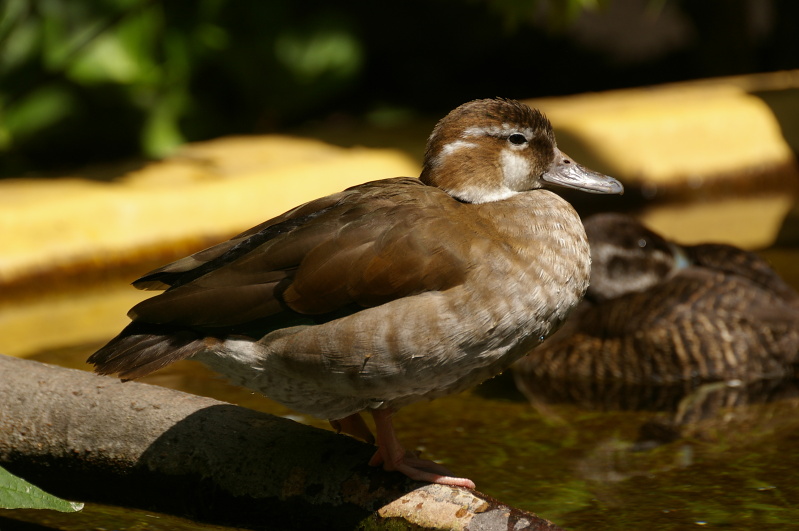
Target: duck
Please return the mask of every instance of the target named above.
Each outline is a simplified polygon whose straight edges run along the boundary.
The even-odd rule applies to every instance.
[[[527,395],[550,401],[573,400],[608,400],[609,394],[618,394],[624,403],[635,397],[652,397],[655,390],[679,390],[681,395],[705,383],[726,382],[733,386],[746,385],[765,379],[793,378],[799,359],[799,296],[758,254],[730,245],[715,243],[681,245],[652,231],[632,215],[620,213],[598,213],[583,220],[591,249],[592,267],[588,292],[566,323],[539,348],[534,350],[514,365],[515,384]]]
[[[580,165],[558,149],[551,123],[541,112],[515,100],[494,98],[470,101],[451,111],[437,123],[428,139],[420,176],[376,180],[307,202],[216,245],[152,271],[132,283],[135,288],[162,292],[137,304],[128,313],[131,323],[87,360],[97,373],[135,380],[181,359],[198,360],[236,384],[254,390],[300,413],[328,420],[335,429],[377,444],[369,464],[402,473],[414,480],[474,488],[474,482],[404,449],[393,428],[392,415],[403,406],[463,391],[497,375],[554,332],[583,297],[590,278],[590,251],[581,219],[572,206],[548,187],[565,187],[596,194],[622,194],[621,182]],[[374,420],[375,438],[360,413],[369,413]]]

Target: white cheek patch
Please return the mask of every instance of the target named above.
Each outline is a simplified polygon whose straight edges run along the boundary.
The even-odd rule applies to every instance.
[[[503,149],[500,156],[500,164],[502,169],[504,185],[509,189],[518,191],[525,190],[530,188],[530,178],[531,168],[529,160],[521,153],[515,150],[507,149]]]

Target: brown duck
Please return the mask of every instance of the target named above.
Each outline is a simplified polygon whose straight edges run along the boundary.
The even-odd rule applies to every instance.
[[[513,367],[519,384],[534,393],[551,384],[556,388],[617,384],[634,385],[693,385],[703,382],[736,380],[744,382],[792,375],[799,358],[799,296],[757,255],[729,245],[711,244],[680,246],[661,237],[630,216],[619,214],[599,214],[585,219],[592,259],[591,284],[584,300],[562,328],[543,345]]]
[[[564,199],[541,187],[552,184],[598,193],[622,193],[619,182],[581,167],[557,149],[551,125],[541,113],[513,100],[488,99],[469,102],[451,112],[437,124],[429,138],[421,178],[395,178],[370,182],[306,203],[220,244],[153,271],[133,283],[137,288],[166,290],[130,309],[131,324],[88,360],[100,374],[116,374],[125,379],[138,378],[180,359],[194,357],[230,379],[300,412],[331,420],[335,427],[368,440],[372,437],[358,413],[369,410],[376,423],[378,450],[369,463],[402,472],[413,479],[472,487],[471,480],[454,477],[441,466],[406,453],[396,438],[391,421],[392,412],[408,404],[461,391],[499,373],[557,329],[584,294],[589,281],[590,255],[581,219]]]

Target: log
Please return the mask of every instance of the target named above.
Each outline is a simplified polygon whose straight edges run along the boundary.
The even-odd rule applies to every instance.
[[[157,511],[211,523],[257,529],[358,529],[470,529],[558,530],[555,525],[531,513],[508,506],[481,493],[458,487],[425,484],[366,465],[375,447],[346,436],[300,424],[293,421],[203,397],[137,382],[126,382],[81,371],[0,355],[0,465],[53,494],[70,499]]]

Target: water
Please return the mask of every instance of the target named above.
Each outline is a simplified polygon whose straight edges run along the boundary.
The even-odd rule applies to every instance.
[[[646,410],[646,399],[635,400],[635,406],[606,404],[602,407],[570,404],[530,404],[517,389],[509,372],[472,391],[404,408],[394,419],[403,442],[476,482],[479,490],[505,502],[536,513],[568,529],[630,529],[644,526],[654,530],[686,529],[696,526],[730,529],[778,529],[799,521],[799,394],[795,382],[776,382],[752,387],[709,384],[683,397],[649,395],[653,402],[667,405],[666,409]],[[216,398],[326,428],[326,422],[297,415],[266,398],[226,384],[198,364],[186,361],[144,380]],[[35,359],[79,367],[94,346],[40,354]],[[50,516],[68,524],[74,515]],[[183,529],[179,521],[167,529]]]
[[[443,463],[455,473],[473,479],[481,491],[511,505],[537,513],[563,527],[578,530],[624,529],[679,530],[696,528],[719,529],[782,529],[799,523],[799,396],[796,380],[743,385],[716,383],[693,389],[626,389],[616,394],[603,392],[601,401],[577,403],[539,401],[532,404],[519,389],[510,371],[467,393],[409,406],[394,416],[399,439],[425,456]],[[216,398],[327,429],[327,422],[299,415],[261,396],[225,383],[195,362],[181,362],[148,377],[144,381]],[[166,516],[90,505],[82,514],[56,514],[48,512],[0,511],[0,518],[11,515],[62,529],[83,529],[94,517],[102,528],[139,529],[147,521],[158,529],[217,529]],[[43,351],[31,358],[70,367],[88,369],[83,360],[101,344],[93,343]],[[784,279],[799,288],[798,250],[781,247],[764,253]]]

